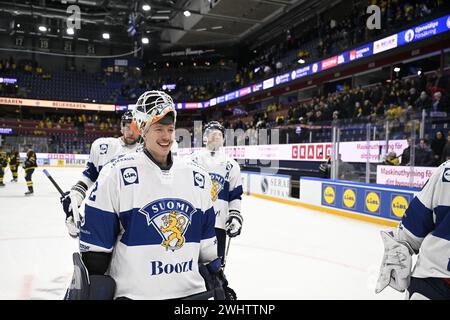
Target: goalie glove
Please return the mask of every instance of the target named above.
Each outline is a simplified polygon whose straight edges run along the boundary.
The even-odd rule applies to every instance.
[[[238,211],[234,210],[233,210],[229,212],[229,216],[226,222],[225,227],[228,236],[230,237],[234,237],[238,236],[241,232],[243,219],[241,215]]]
[[[410,281],[412,262],[412,255],[414,252],[411,246],[405,241],[399,241],[395,239],[392,232],[381,231],[381,235],[385,248],[384,254],[381,266],[380,273],[376,286],[375,293],[379,293],[387,287],[388,285],[398,291],[403,292],[408,288]]]
[[[72,187],[70,191],[66,192],[61,196],[60,200],[63,206],[63,209],[66,214],[66,226],[68,229],[69,234],[73,237],[77,237],[79,233],[79,225],[80,217],[78,209],[81,205],[86,195],[87,187],[83,182],[80,181]]]

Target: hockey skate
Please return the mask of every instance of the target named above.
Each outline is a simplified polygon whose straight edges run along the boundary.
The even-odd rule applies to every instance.
[[[18,182],[18,179],[16,178],[14,178],[10,181],[13,182]]]
[[[0,183],[0,187],[4,187],[6,185],[3,183],[4,182]]]
[[[34,194],[34,192],[32,191],[27,191],[26,193],[25,191],[25,196],[30,196]]]

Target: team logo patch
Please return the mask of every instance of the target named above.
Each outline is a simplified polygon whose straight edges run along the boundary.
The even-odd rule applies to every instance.
[[[194,171],[193,173],[194,177],[194,186],[197,186],[203,189],[205,184],[205,176],[202,174]]]
[[[211,196],[211,198],[213,202],[217,200],[220,193],[223,190],[224,186],[225,179],[221,176],[217,174],[211,173],[210,172],[210,177],[212,181]]]
[[[161,236],[162,240],[161,244],[165,249],[174,251],[181,248],[185,242],[185,234],[190,225],[192,220],[192,216],[196,211],[193,205],[186,201],[181,199],[162,199],[149,203],[138,211],[146,217],[148,226],[152,225]]]
[[[121,171],[123,179],[125,186],[128,185],[133,184],[137,184],[139,183],[138,174],[136,167],[129,167],[127,168],[122,168]]]
[[[107,153],[108,149],[108,144],[100,144],[99,149],[100,147],[100,155],[103,155]]]
[[[443,182],[450,182],[450,168],[445,168],[444,171],[442,179]]]

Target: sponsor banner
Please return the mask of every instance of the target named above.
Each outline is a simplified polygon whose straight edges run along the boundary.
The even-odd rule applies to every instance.
[[[290,81],[290,73],[285,73],[285,74],[277,76],[275,79],[275,84],[278,85],[279,85],[286,82]]]
[[[321,69],[324,70],[334,67],[338,64],[338,56],[334,56],[334,57],[329,58],[321,61]]]
[[[17,79],[13,78],[6,78],[0,77],[0,83],[11,84],[15,84],[17,83]]]
[[[349,60],[352,61],[358,59],[367,57],[373,55],[372,44],[367,44],[369,45],[362,46],[350,51],[349,56]]]
[[[263,81],[263,90],[270,88],[272,88],[274,85],[274,78],[270,78],[268,79]]]
[[[225,95],[225,101],[227,101],[235,99],[239,97],[239,91],[236,91],[229,93]]]
[[[46,100],[42,100],[26,99],[16,98],[0,97],[0,105],[28,106],[35,107],[45,107],[50,108],[69,109],[84,110],[103,111],[115,111],[116,108],[115,105],[105,104],[86,103],[78,102],[56,101]]]
[[[311,65],[308,65],[308,66],[301,68],[299,68],[291,72],[291,80],[294,80],[308,75],[311,74]]]
[[[38,166],[46,165],[53,166],[63,166],[67,165],[76,166],[85,166],[89,158],[89,154],[66,154],[44,153],[36,153],[37,161]],[[26,159],[26,152],[20,152],[19,154],[22,162]]]
[[[13,133],[13,129],[11,128],[2,127],[1,129],[0,127],[0,134],[4,134],[8,135]]]
[[[217,97],[217,104],[222,103],[225,101],[225,96],[221,96]]]
[[[129,109],[130,109],[129,105],[116,105],[115,108],[116,113],[118,111],[123,112],[121,111],[125,111]]]
[[[193,103],[184,103],[184,108],[186,109],[190,109],[203,108],[203,107],[202,103],[199,103],[195,102]]]
[[[436,169],[435,167],[413,167],[413,172],[409,166],[389,166],[377,165],[377,172],[376,183],[381,184],[397,186],[401,186],[415,188],[422,188],[427,181],[431,176]]]
[[[375,54],[388,50],[392,49],[397,47],[397,42],[398,34],[395,34],[373,42],[373,54]]]
[[[288,199],[290,195],[290,176],[284,175],[253,174],[249,174],[250,184],[250,192],[253,193],[275,197],[279,198]]]
[[[315,161],[322,162],[326,161],[331,154],[332,148],[332,143],[307,143],[303,144],[263,145],[237,146],[224,147],[225,153],[235,159],[282,160]],[[371,163],[379,163],[385,153],[386,141],[371,141],[369,145],[365,142],[340,142],[339,151],[344,162],[365,163],[368,156]],[[393,151],[399,156],[407,146],[407,140],[389,140],[388,152]],[[179,148],[178,155],[183,156],[199,149],[189,148]],[[370,150],[368,155],[368,148]]]
[[[322,194],[321,205],[336,208],[389,219],[400,220],[403,216],[410,202],[414,196],[414,192],[383,188],[378,188],[376,185],[347,183],[345,184],[330,182],[322,182]]]
[[[215,106],[217,103],[217,98],[214,98],[210,100],[209,103],[210,106]]]
[[[252,91],[251,92],[251,87],[245,87],[247,88],[240,89],[239,92],[239,97],[241,97],[251,93]]]
[[[437,19],[431,21],[401,32],[398,35],[398,44],[399,46],[403,45],[436,35],[444,32],[450,30],[450,15]]]
[[[254,92],[261,91],[263,88],[263,83],[258,83],[253,85],[252,86],[252,92]]]

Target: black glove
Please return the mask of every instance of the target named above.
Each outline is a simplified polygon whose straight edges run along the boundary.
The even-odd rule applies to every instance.
[[[238,236],[241,232],[243,220],[242,215],[236,210],[230,210],[228,219],[227,220],[225,226],[226,232],[229,237],[234,237]]]
[[[237,300],[237,297],[235,291],[228,286],[228,281],[226,278],[221,265],[221,259],[219,258],[210,263],[207,267],[210,273],[215,275],[218,281],[224,290],[225,300]]]
[[[72,209],[71,206],[71,200],[69,196],[70,192],[71,191],[67,191],[60,197],[60,201],[63,207],[63,209],[66,215],[66,218],[73,215]]]

